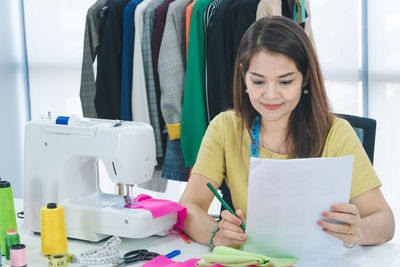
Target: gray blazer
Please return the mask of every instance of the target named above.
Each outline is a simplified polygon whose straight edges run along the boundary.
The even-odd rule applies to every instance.
[[[154,30],[154,23],[156,11],[159,6],[163,3],[163,0],[154,0],[150,3],[149,3],[144,12],[143,35],[142,44],[142,48],[143,64],[145,76],[146,86],[148,99],[150,118],[150,122],[154,130],[156,145],[156,157],[163,157],[164,155],[162,145],[162,137],[161,132],[162,130],[159,122],[157,97],[156,96],[156,92],[153,69],[151,49],[152,47],[152,37]]]
[[[97,0],[88,10],[86,17],[85,31],[84,36],[84,44],[82,64],[81,80],[80,91],[80,96],[83,112],[84,117],[97,118],[97,115],[94,103],[96,92],[96,88],[94,76],[93,65],[96,55],[98,46],[100,45],[100,34],[99,34],[102,18],[100,14],[100,10],[106,5],[109,0]]]
[[[160,81],[161,99],[160,103],[162,115],[166,123],[170,138],[172,140],[180,138],[180,130],[171,131],[170,125],[175,123],[179,127],[181,120],[182,107],[185,75],[185,63],[186,59],[185,52],[185,30],[186,6],[190,4],[192,0],[176,0],[169,5],[169,6],[166,18],[166,22],[160,49],[158,65],[158,69]]]

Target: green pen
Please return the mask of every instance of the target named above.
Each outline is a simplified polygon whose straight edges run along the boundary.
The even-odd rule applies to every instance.
[[[229,206],[224,200],[218,193],[213,186],[209,183],[207,183],[207,185],[212,192],[217,198],[220,201],[224,208],[234,215],[236,216],[235,212]],[[242,222],[241,224],[241,228],[245,231],[245,226]]]

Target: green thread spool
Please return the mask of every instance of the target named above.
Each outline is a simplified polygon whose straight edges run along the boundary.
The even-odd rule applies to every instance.
[[[10,183],[7,181],[0,180],[0,235],[1,255],[6,255],[6,250],[5,239],[7,230],[12,229],[17,229],[17,225],[16,220],[12,190]]]
[[[19,235],[16,230],[12,229],[13,230],[8,230],[7,233],[5,241],[6,245],[6,259],[9,260],[10,260],[10,249],[12,245],[18,244],[20,243],[20,239]]]

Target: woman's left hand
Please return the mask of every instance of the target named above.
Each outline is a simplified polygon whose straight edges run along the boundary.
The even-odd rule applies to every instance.
[[[358,239],[361,228],[362,219],[361,218],[357,206],[350,204],[335,204],[331,207],[333,211],[323,211],[322,216],[328,219],[331,219],[342,222],[345,224],[334,223],[323,220],[318,220],[317,224],[323,228],[323,231],[345,242],[345,244],[350,245],[356,243]]]

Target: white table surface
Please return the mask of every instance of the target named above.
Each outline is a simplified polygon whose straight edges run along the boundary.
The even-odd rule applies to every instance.
[[[362,246],[352,249],[347,249],[343,248],[343,252],[340,258],[334,260],[317,262],[304,262],[300,261],[294,265],[297,267],[308,266],[350,266],[354,267],[385,266],[400,266],[400,244],[389,242],[385,244],[376,246]],[[177,249],[181,250],[181,254],[172,259],[176,261],[184,261],[193,258],[199,258],[208,252],[208,248],[205,246],[193,241],[189,244],[185,243],[183,239],[177,234],[172,231],[167,237],[156,237],[154,236],[142,239],[132,239],[122,238],[122,242],[119,247],[121,255],[126,252],[135,249],[145,248],[153,252],[165,254]],[[28,266],[48,266],[48,261],[46,257],[41,254],[41,239],[39,234],[35,234],[24,229],[22,219],[17,219],[18,229],[22,243],[26,245]],[[68,253],[77,254],[90,249],[101,247],[105,241],[101,241],[97,243],[90,242],[71,239],[68,239]],[[21,211],[23,206],[22,199],[15,199],[15,204],[16,212]],[[3,266],[11,266],[8,263],[3,256]],[[68,266],[86,266],[81,264],[68,264]],[[94,266],[111,266],[109,265],[91,265]],[[142,264],[137,264],[132,266],[139,266]]]

